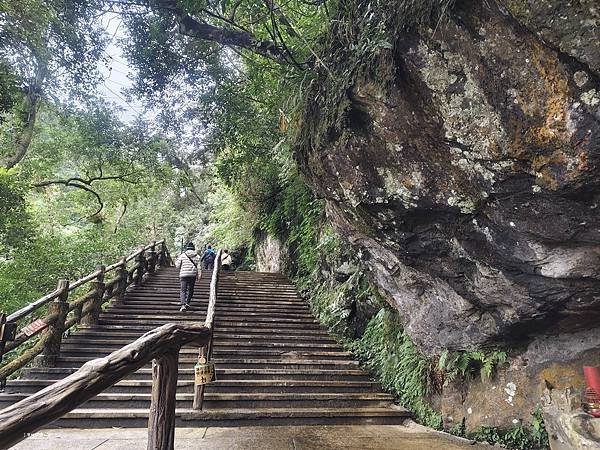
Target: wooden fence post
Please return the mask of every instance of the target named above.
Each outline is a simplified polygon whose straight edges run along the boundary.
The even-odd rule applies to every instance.
[[[101,265],[96,268],[101,271],[100,272],[95,281],[90,283],[92,292],[94,290],[94,295],[88,304],[90,305],[88,313],[82,318],[81,323],[84,325],[97,325],[101,309],[102,302],[105,290],[105,285],[104,281],[105,273],[105,265]]]
[[[153,377],[151,401],[148,424],[148,439],[147,450],[174,450],[174,444],[176,395],[178,372],[178,366],[179,348],[170,350],[152,361],[152,373]]]
[[[136,261],[138,265],[137,272],[137,276],[135,280],[135,285],[137,286],[141,285],[143,281],[143,277],[146,271],[146,261],[145,252],[143,249],[137,257],[136,256]]]
[[[157,254],[155,246],[157,242],[153,241],[149,252],[149,256],[147,260],[147,270],[149,274],[153,274],[155,271],[158,258],[157,259]]]
[[[192,408],[195,410],[202,410],[203,406],[203,402],[205,390],[205,385],[198,385],[194,382],[194,391],[193,404]],[[199,363],[203,358],[205,362],[208,361],[208,346],[204,346],[199,348],[198,361]]]
[[[118,276],[119,280],[118,284],[116,288],[117,290],[115,297],[116,301],[123,301],[128,284],[128,272],[126,266],[126,259],[127,258],[123,257],[119,266],[116,271],[116,276]]]
[[[166,245],[164,241],[160,244],[160,249],[158,255],[158,263],[159,267],[164,267],[167,265],[166,254]]]
[[[57,315],[56,321],[49,325],[42,339],[47,339],[41,354],[34,359],[34,365],[37,367],[55,367],[56,358],[59,354],[62,341],[62,336],[64,331],[65,319],[68,313],[69,307],[67,302],[69,291],[69,281],[62,279],[59,280],[57,288],[60,292],[59,296],[49,304],[48,311],[48,315]]]
[[[6,313],[0,313],[0,364],[2,361],[5,347],[6,343],[5,329],[6,319]],[[4,390],[6,383],[6,379],[2,378],[0,381],[0,391]]]

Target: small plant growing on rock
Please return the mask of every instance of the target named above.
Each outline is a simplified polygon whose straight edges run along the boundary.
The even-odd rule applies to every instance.
[[[468,379],[473,379],[478,373],[482,381],[484,381],[491,378],[497,369],[507,361],[507,353],[503,351],[495,351],[487,353],[482,351],[466,352],[459,352],[451,353],[446,350],[440,355],[438,362],[438,369],[443,375],[445,383],[451,382],[459,376]]]

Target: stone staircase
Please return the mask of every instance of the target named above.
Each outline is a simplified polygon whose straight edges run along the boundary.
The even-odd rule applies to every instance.
[[[318,323],[291,283],[283,275],[251,272],[222,273],[219,282],[219,293],[216,310],[213,357],[217,370],[217,381],[207,386],[203,411],[192,411],[193,383],[193,367],[196,361],[197,348],[183,348],[180,355],[176,413],[178,426],[227,426],[305,424],[400,424],[410,415],[406,410],[393,405],[393,398],[381,390],[358,365],[353,359]],[[132,341],[154,327],[171,322],[203,322],[206,311],[210,278],[205,275],[197,285],[191,309],[179,313],[179,282],[175,268],[163,268],[149,278],[144,284],[129,291],[122,302],[111,303],[95,327],[83,327],[64,340],[56,368],[26,368],[20,379],[9,381],[5,392],[0,395],[0,409],[20,400],[77,370],[85,361],[106,355]],[[148,365],[66,415],[53,425],[69,427],[146,427],[151,389],[151,369]]]

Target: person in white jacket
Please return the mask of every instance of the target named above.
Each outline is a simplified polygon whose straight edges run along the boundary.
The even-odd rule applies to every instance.
[[[232,260],[232,259],[231,255],[227,249],[226,249],[222,251],[221,260],[221,264],[222,270],[227,271],[231,270]]]
[[[193,295],[196,278],[198,277],[198,254],[196,253],[194,244],[191,242],[187,244],[184,252],[178,257],[175,264],[179,271],[179,276],[181,284],[180,300],[181,306],[180,311],[184,311],[188,309]]]

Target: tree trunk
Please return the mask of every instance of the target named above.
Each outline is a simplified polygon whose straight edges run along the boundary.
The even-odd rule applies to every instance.
[[[20,130],[16,131],[16,135],[13,140],[14,144],[14,153],[0,161],[0,165],[8,169],[12,168],[24,158],[32,141],[38,110],[41,102],[42,92],[41,88],[45,80],[47,73],[47,62],[41,62],[38,68],[34,82],[29,86],[28,91],[23,101],[23,104],[20,112],[21,116],[21,126]]]

